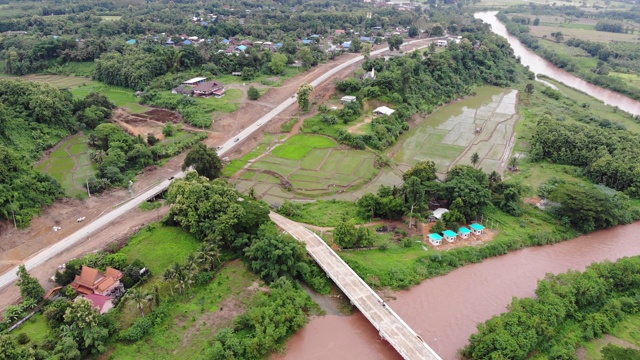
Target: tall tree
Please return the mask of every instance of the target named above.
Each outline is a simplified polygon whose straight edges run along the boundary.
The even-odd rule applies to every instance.
[[[412,177],[416,177],[423,183],[435,180],[437,178],[436,173],[435,163],[429,159],[420,161],[410,169],[406,171],[403,175],[403,180],[406,181]]]
[[[144,315],[144,305],[147,304],[153,300],[153,295],[150,294],[139,289],[132,289],[127,292],[126,297],[127,295],[127,300],[134,303],[140,312],[142,317]]]
[[[42,301],[45,295],[45,291],[38,281],[38,280],[30,276],[27,271],[24,265],[20,265],[17,274],[18,278],[17,285],[19,286],[22,298],[25,300],[32,300],[38,303]]]
[[[471,157],[470,159],[473,166],[476,167],[479,162],[480,158],[479,154],[476,152],[474,152]]]
[[[409,223],[409,228],[412,228],[413,222],[414,211],[417,205],[419,207],[425,200],[425,189],[421,182],[419,178],[415,177],[411,177],[407,180],[406,180],[403,186],[405,193],[405,202],[409,207],[409,214],[410,218]]]
[[[387,38],[387,42],[389,46],[389,51],[397,50],[399,51],[401,46],[403,43],[403,38],[399,35],[393,35]]]
[[[297,93],[298,103],[300,107],[303,111],[307,111],[309,110],[310,100],[311,94],[313,90],[313,86],[307,83],[303,83],[299,88]]]
[[[182,166],[183,171],[192,165],[199,175],[204,176],[211,180],[221,177],[222,171],[222,163],[215,149],[210,149],[201,143],[197,143],[186,156]]]

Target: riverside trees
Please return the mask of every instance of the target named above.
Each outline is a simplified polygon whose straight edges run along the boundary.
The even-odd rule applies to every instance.
[[[640,271],[640,257],[622,258],[614,263],[608,261],[591,265],[583,273],[572,271],[558,275],[548,275],[538,283],[535,298],[514,299],[509,307],[509,311],[493,318],[478,326],[478,332],[470,336],[470,344],[462,350],[463,357],[476,359],[487,358],[527,359],[532,352],[551,358],[574,358],[576,347],[580,341],[598,338],[612,330],[616,324],[630,314],[637,313],[639,308],[637,293],[640,289],[640,278],[633,275]]]

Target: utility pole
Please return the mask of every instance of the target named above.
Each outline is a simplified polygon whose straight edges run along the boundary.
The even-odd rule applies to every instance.
[[[89,197],[91,197],[90,190],[89,191],[88,177],[86,180],[86,185],[88,196]]]

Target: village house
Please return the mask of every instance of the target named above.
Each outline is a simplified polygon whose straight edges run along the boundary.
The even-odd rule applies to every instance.
[[[386,106],[382,106],[377,108],[373,111],[374,116],[375,115],[383,115],[390,116],[396,111]]]
[[[454,242],[457,236],[457,233],[451,230],[446,230],[443,232],[444,238],[445,240],[449,242]]]
[[[344,96],[341,98],[341,102],[346,104],[347,103],[354,102],[358,99],[357,98],[356,96]]]
[[[183,82],[182,85],[191,86],[196,86],[205,82],[207,78],[205,77],[196,77],[191,79],[190,79]]]
[[[460,227],[458,231],[458,235],[463,239],[467,239],[472,231],[468,229],[469,228],[462,226],[464,227]]]
[[[216,81],[209,81],[200,84],[193,88],[192,95],[200,97],[205,97],[212,96],[220,97],[224,96],[225,92],[224,86],[220,83]]]
[[[114,306],[113,302],[114,298],[110,296],[101,295],[97,294],[91,294],[83,296],[92,303],[92,307],[98,310],[101,315],[111,310]]]
[[[105,275],[96,269],[87,266],[83,266],[80,275],[77,275],[71,285],[73,289],[82,294],[89,295],[93,294],[106,295],[107,296],[119,291],[119,289],[123,287],[120,282],[123,276],[123,273],[116,269],[109,267],[106,270]]]
[[[444,208],[438,208],[435,210],[433,210],[432,215],[431,214],[428,218],[429,222],[434,222],[440,219],[441,219],[443,214],[449,211],[448,209]]]
[[[483,225],[476,223],[474,223],[470,225],[471,231],[472,231],[474,235],[482,235],[484,231],[485,227]]]
[[[442,47],[443,47],[448,45],[448,41],[446,40],[436,40],[436,45]]]
[[[436,246],[440,245],[442,242],[443,237],[441,235],[434,233],[428,235],[430,243]]]

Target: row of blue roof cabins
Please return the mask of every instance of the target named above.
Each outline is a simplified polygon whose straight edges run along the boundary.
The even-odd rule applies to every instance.
[[[457,240],[463,240],[471,238],[469,237],[475,238],[483,236],[485,233],[485,227],[478,223],[471,223],[468,227],[462,226],[457,229],[452,230],[450,229],[445,230],[441,233],[429,233],[428,235],[429,241],[432,245],[437,246],[441,245],[443,240],[449,243],[453,243]],[[444,213],[448,212],[448,210],[443,208],[434,209],[432,217],[431,215],[429,220],[437,220],[441,219]]]

